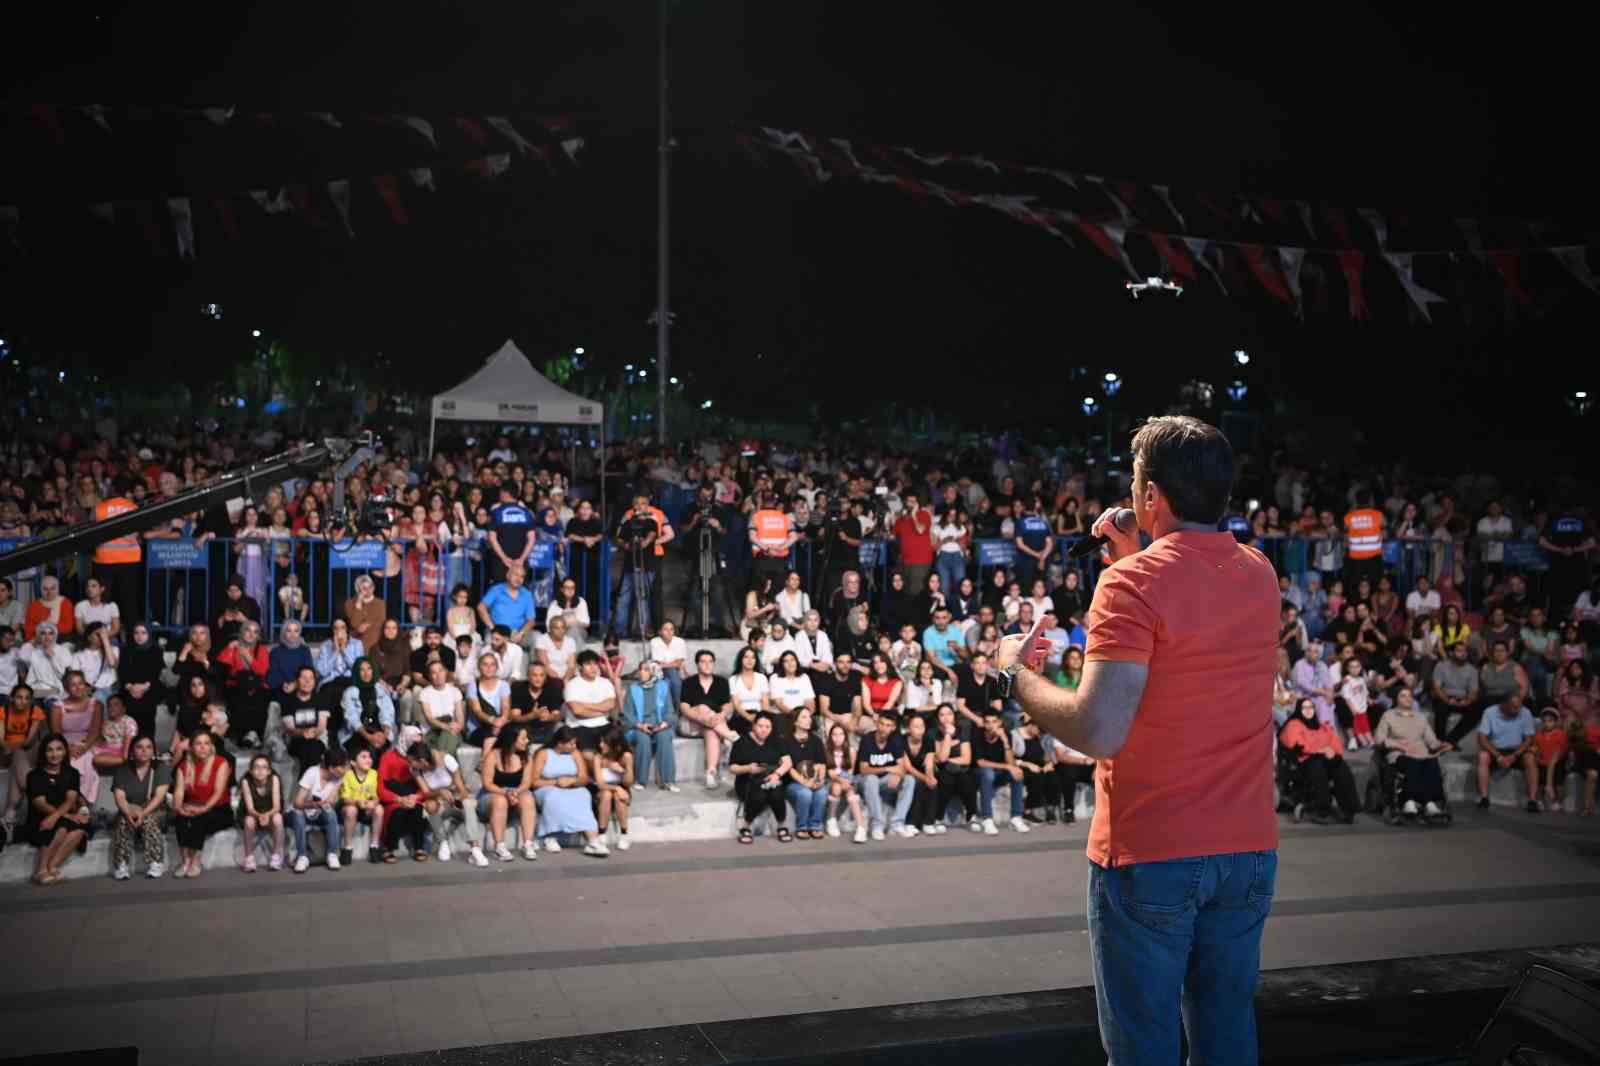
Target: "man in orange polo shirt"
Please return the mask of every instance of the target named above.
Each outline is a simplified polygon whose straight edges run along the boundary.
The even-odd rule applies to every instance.
[[[1276,576],[1266,557],[1218,529],[1237,469],[1230,444],[1215,428],[1190,417],[1166,416],[1149,420],[1133,437],[1133,503],[1138,529],[1120,529],[1111,510],[1094,524],[1113,562],[1100,576],[1087,617],[1087,661],[1077,690],[1062,689],[1029,668],[1040,656],[1014,636],[1002,641],[997,662],[1024,710],[1057,740],[1098,760],[1096,803],[1088,844],[1088,921],[1102,1040],[1112,1065],[1179,1062],[1181,1023],[1186,1029],[1192,1062],[1256,1063],[1254,999],[1261,936],[1275,888],[1277,824],[1273,808],[1272,697],[1279,599]],[[1141,550],[1139,530],[1153,539]]]

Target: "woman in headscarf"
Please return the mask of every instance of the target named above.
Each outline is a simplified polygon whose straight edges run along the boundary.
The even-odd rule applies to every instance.
[[[913,598],[907,589],[903,573],[897,570],[892,573],[880,604],[880,619],[879,632],[897,634],[903,624],[909,623],[917,625]],[[916,629],[920,633],[921,627]]]
[[[1303,774],[1311,820],[1318,824],[1328,824],[1333,818],[1333,804],[1336,799],[1340,809],[1340,820],[1347,824],[1353,822],[1360,805],[1353,775],[1345,759],[1337,730],[1321,721],[1315,701],[1307,696],[1299,701],[1294,715],[1279,733],[1279,745],[1292,753]],[[1296,821],[1302,811],[1297,806]]]
[[[157,706],[168,698],[168,691],[160,679],[165,663],[162,649],[153,637],[152,628],[148,623],[140,621],[133,624],[128,644],[122,650],[118,670],[129,714],[138,725],[138,734],[154,736]]]
[[[386,750],[392,741],[396,722],[394,705],[386,688],[379,682],[377,670],[371,659],[363,656],[353,664],[350,686],[344,690],[341,703],[345,747],[352,753],[363,747],[371,750],[376,759]]]
[[[284,622],[280,632],[280,641],[269,650],[269,664],[266,682],[274,700],[293,691],[299,671],[306,667],[315,668],[310,648],[303,641],[303,628],[299,621],[293,619]]]

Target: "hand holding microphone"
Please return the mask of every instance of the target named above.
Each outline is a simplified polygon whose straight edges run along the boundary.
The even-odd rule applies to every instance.
[[[1111,561],[1115,561],[1140,550],[1137,516],[1133,510],[1128,508],[1118,508],[1104,511],[1096,520],[1089,535],[1075,542],[1067,551],[1068,558],[1075,559],[1084,557],[1101,548],[1105,548]]]

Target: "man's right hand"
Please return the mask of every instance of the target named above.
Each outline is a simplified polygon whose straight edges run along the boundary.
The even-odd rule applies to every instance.
[[[1102,551],[1113,562],[1141,551],[1139,532],[1136,521],[1131,531],[1123,531],[1113,519],[1121,512],[1122,508],[1111,508],[1102,512],[1091,528],[1091,535],[1106,537],[1106,543]]]

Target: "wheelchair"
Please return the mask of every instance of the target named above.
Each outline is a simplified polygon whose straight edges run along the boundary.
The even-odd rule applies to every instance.
[[[1374,773],[1367,780],[1364,797],[1364,806],[1368,814],[1382,817],[1387,825],[1421,825],[1428,828],[1446,828],[1453,822],[1453,816],[1446,796],[1441,802],[1442,814],[1430,817],[1424,814],[1406,814],[1403,809],[1406,781],[1404,771],[1387,760],[1387,748],[1381,745],[1372,748]]]
[[[1295,822],[1301,822],[1306,809],[1306,786],[1303,768],[1298,765],[1293,751],[1280,744],[1275,745],[1275,779],[1277,794],[1276,812],[1291,814]]]

